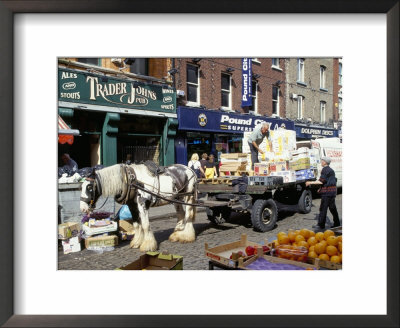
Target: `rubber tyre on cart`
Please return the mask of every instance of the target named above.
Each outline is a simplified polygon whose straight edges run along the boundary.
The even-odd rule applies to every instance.
[[[231,213],[231,208],[230,208],[226,206],[221,206],[223,207],[217,207],[207,208],[206,212],[207,214],[208,219],[212,222],[218,225],[218,224],[222,224],[228,221],[230,217]]]
[[[278,209],[276,204],[273,199],[259,199],[254,202],[252,209],[251,218],[252,224],[255,230],[262,232],[266,232],[272,230],[275,226],[277,220],[278,214]]]
[[[303,190],[303,191],[299,199],[298,205],[299,209],[299,212],[303,214],[306,214],[311,212],[312,204],[312,192],[309,190]]]

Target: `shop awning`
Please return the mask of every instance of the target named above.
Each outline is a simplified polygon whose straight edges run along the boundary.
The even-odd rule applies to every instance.
[[[70,129],[70,128],[60,116],[58,116],[58,139],[59,143],[63,144],[67,143],[71,145],[74,141],[74,136],[79,136],[79,130]]]

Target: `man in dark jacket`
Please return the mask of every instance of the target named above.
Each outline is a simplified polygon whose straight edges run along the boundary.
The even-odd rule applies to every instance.
[[[335,202],[335,199],[337,192],[335,172],[329,165],[332,160],[328,157],[322,157],[321,161],[321,165],[323,166],[319,180],[315,181],[306,181],[306,187],[313,184],[322,185],[319,191],[321,198],[320,211],[319,215],[318,224],[312,227],[317,231],[321,231],[325,230],[325,225],[328,207],[333,216],[334,225],[331,227],[336,227],[341,226],[338,213]]]

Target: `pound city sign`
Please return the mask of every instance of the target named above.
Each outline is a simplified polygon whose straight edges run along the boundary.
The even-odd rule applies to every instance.
[[[262,123],[266,123],[269,124],[270,129],[274,129],[277,124],[279,127],[286,128],[285,123],[279,122],[267,122],[266,120],[262,119],[247,118],[245,119],[240,118],[232,117],[228,115],[221,115],[220,122],[220,129],[225,130],[245,132],[249,132],[253,130],[256,126]]]
[[[175,90],[167,88],[163,88],[159,85],[148,85],[144,83],[123,80],[75,71],[69,70],[59,69],[59,101],[64,101],[99,105],[120,107],[167,112],[176,112],[176,94]]]

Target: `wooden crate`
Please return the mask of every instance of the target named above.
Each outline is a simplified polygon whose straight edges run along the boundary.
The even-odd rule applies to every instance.
[[[308,270],[318,270],[319,268],[319,262],[315,261],[313,264],[290,260],[276,257],[268,255],[264,255],[260,252],[259,251],[256,255],[252,257],[245,261],[244,262],[242,258],[239,259],[238,264],[238,268],[241,269],[248,270],[252,270],[248,268],[247,268],[249,264],[253,263],[258,258],[262,257],[270,262],[275,263],[290,264],[295,266],[304,268]]]
[[[316,259],[309,257],[307,257],[307,262],[308,264],[317,265],[322,268],[328,269],[331,270],[342,270],[342,264],[334,263],[329,261],[323,260],[316,258]]]
[[[230,267],[237,268],[238,264],[238,259],[230,258],[233,253],[237,253],[241,250],[244,254],[247,246],[259,247],[260,249],[263,245],[253,242],[247,240],[247,235],[242,233],[241,240],[237,241],[231,243],[225,244],[212,248],[208,248],[208,244],[205,242],[205,254],[210,260],[221,264],[225,266]],[[246,260],[253,256],[247,257],[247,256],[243,259]]]
[[[220,157],[223,158],[230,159],[247,158],[247,154],[245,153],[224,153],[226,154],[221,154]]]
[[[199,181],[199,184],[223,184],[232,185],[232,180],[234,179],[228,176],[222,176],[224,177],[220,177],[209,179],[205,179],[205,178],[197,180]]]
[[[254,174],[254,172],[252,171],[244,170],[226,171],[221,171],[220,169],[220,175],[221,177],[226,176],[242,176],[244,174],[248,176],[253,176]],[[228,172],[229,172],[229,174],[225,174]]]

